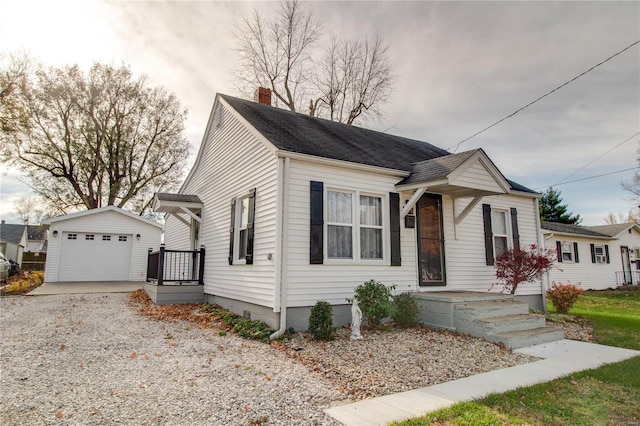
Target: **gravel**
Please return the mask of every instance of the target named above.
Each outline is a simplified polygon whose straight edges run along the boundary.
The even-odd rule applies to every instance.
[[[535,359],[468,336],[422,328],[384,332],[363,332],[364,340],[351,342],[348,329],[340,329],[334,342],[311,341],[300,333],[282,344],[270,345],[240,338],[230,333],[221,337],[215,329],[202,329],[191,323],[149,320],[127,304],[128,294],[102,294],[0,298],[0,387],[1,391],[0,424],[129,424],[152,425],[175,424],[203,425],[207,424],[338,425],[322,411],[331,405],[422,387],[492,370],[529,362]]]

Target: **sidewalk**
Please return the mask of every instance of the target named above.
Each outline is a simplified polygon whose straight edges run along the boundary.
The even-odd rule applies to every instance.
[[[564,339],[559,341],[526,347],[514,351],[542,358],[543,360],[477,375],[420,389],[364,400],[350,404],[328,408],[325,412],[332,417],[347,426],[385,425],[389,422],[417,416],[464,401],[481,398],[491,393],[500,393],[518,388],[548,381],[580,371],[598,367],[605,364],[617,362],[636,356],[640,356],[640,351],[613,347]]]
[[[53,283],[44,283],[26,295],[31,296],[69,294],[100,293],[107,293],[130,292],[138,289],[143,288],[144,282],[55,282]]]

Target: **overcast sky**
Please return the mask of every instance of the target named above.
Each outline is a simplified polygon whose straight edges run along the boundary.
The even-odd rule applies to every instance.
[[[398,77],[395,92],[387,106],[383,121],[367,124],[374,129],[429,142],[447,149],[581,73],[634,42],[640,40],[640,2],[306,2],[304,6],[314,12],[327,33],[320,43],[327,42],[331,34],[348,37],[381,34],[389,44]],[[237,65],[232,34],[234,24],[256,7],[267,15],[278,5],[272,2],[133,2],[0,0],[0,52],[27,50],[37,61],[56,66],[77,64],[86,69],[95,61],[114,64],[128,63],[136,74],[146,73],[153,83],[173,92],[188,109],[187,134],[196,154],[216,92],[236,95],[232,69]],[[543,191],[547,186],[637,167],[636,154],[640,141],[637,135],[578,173],[574,172],[640,131],[640,45],[635,46],[584,76],[500,124],[461,145],[457,152],[482,147],[507,177],[530,188]],[[555,186],[573,213],[582,215],[585,225],[601,225],[607,213],[627,212],[632,205],[628,194],[620,188],[620,182],[631,178],[634,170]],[[0,217],[12,221],[13,200],[30,194],[15,172],[0,164]]]

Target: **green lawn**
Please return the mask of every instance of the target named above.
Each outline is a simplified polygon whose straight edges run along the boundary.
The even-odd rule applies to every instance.
[[[474,425],[635,425],[640,423],[640,356],[629,360],[578,373],[546,383],[519,389],[501,394],[494,394],[480,400],[457,404],[451,407],[431,413],[426,416],[392,424],[396,426],[439,425]],[[640,291],[600,291],[583,293],[570,313],[591,321],[594,328],[594,342],[603,344],[640,350]]]

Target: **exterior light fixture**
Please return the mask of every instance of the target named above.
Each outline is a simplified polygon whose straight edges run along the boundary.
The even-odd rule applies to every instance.
[[[141,234],[138,233],[136,236],[136,239],[139,241],[141,238]]]
[[[56,238],[57,238],[58,234],[58,232],[59,231],[55,230],[53,232],[53,237]]]

